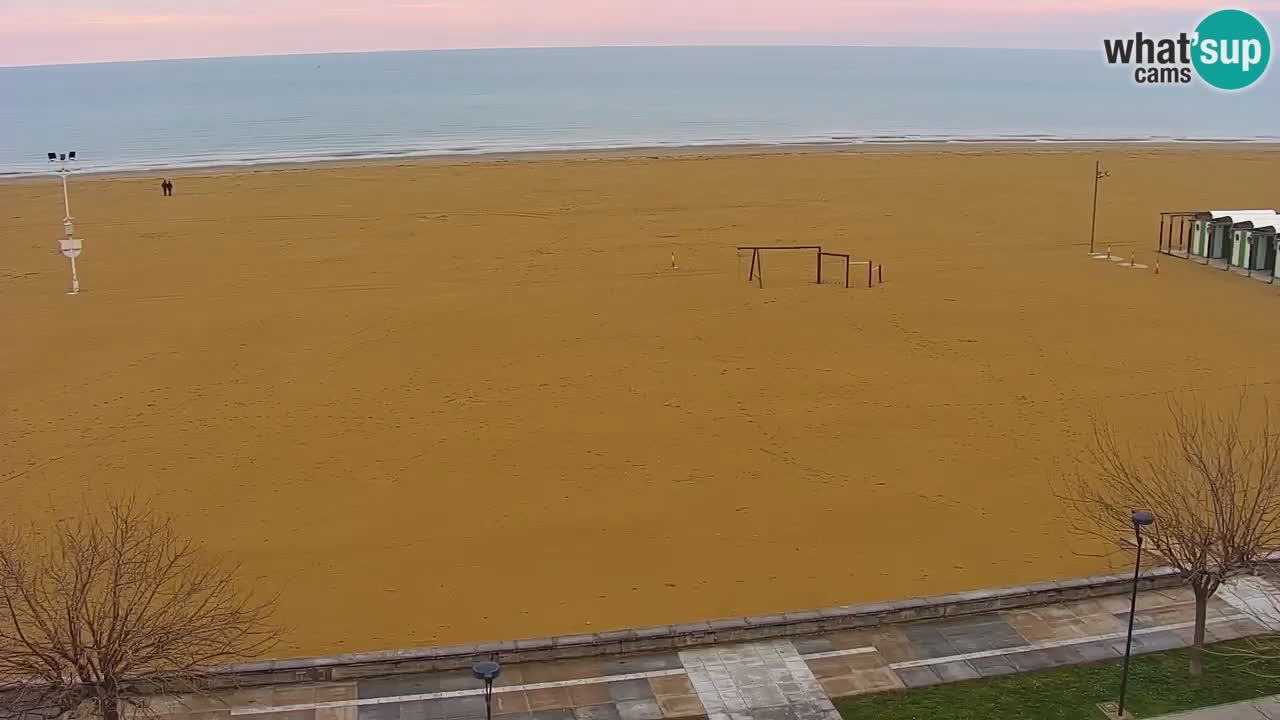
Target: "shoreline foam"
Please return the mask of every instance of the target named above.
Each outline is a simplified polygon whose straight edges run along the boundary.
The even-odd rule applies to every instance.
[[[76,175],[123,176],[158,172],[187,173],[194,171],[252,171],[282,168],[378,164],[400,162],[449,162],[553,159],[627,158],[641,155],[688,156],[751,154],[966,151],[995,152],[1005,151],[1066,152],[1094,148],[1112,150],[1131,148],[1147,150],[1176,149],[1280,149],[1280,137],[1234,138],[1209,138],[1153,136],[1149,138],[1071,138],[1042,135],[1022,135],[979,137],[891,136],[871,135],[867,136],[835,136],[829,139],[774,141],[708,141],[704,143],[659,143],[649,144],[537,146],[523,148],[458,146],[440,149],[351,151],[252,157],[222,157],[176,163],[159,160],[120,164],[80,165],[74,170]],[[0,182],[40,178],[52,174],[51,170],[0,171]]]

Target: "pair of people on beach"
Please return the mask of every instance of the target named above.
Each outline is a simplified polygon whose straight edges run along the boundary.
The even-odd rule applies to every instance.
[[[173,192],[174,184],[167,178],[162,180],[161,186],[164,196],[172,196]]]

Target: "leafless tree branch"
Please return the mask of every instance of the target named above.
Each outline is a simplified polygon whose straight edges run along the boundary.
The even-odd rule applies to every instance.
[[[259,600],[235,584],[240,568],[206,556],[145,503],[129,498],[108,501],[96,512],[88,511],[49,530],[13,529],[0,539],[0,718],[55,716],[88,704],[104,720],[119,720],[121,706],[138,704],[138,686],[178,693],[201,693],[211,666],[260,656],[276,644],[280,634],[271,621],[275,598]]]

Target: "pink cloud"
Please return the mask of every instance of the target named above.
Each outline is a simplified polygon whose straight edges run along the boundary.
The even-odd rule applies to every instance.
[[[404,49],[671,44],[832,44],[1095,48],[1103,36],[1135,31],[1164,32],[1187,27],[1212,8],[1200,0],[796,0],[408,0],[191,0],[178,4],[157,0],[61,0],[51,7],[45,0],[7,0],[0,10],[0,65],[258,54]],[[1280,0],[1256,0],[1233,4],[1266,16],[1280,11]]]

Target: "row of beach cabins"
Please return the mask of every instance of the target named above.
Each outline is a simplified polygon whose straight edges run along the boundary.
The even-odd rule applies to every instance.
[[[1202,260],[1207,265],[1212,265],[1273,283],[1280,277],[1277,260],[1280,225],[1280,215],[1274,210],[1212,210],[1208,211],[1186,211],[1161,213],[1160,240],[1160,252],[1184,258]]]

